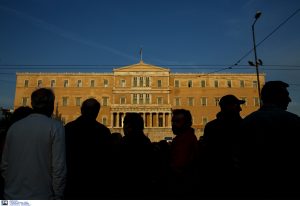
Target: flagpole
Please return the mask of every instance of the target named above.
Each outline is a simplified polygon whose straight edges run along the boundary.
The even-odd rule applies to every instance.
[[[143,61],[142,54],[142,47],[140,50],[140,61]]]

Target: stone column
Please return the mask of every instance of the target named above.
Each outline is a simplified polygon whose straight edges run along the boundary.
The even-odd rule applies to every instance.
[[[153,127],[152,118],[153,113],[151,111],[150,114],[150,119],[149,117],[150,121],[149,119],[150,122],[149,127]]]
[[[120,127],[119,122],[119,117],[120,113],[118,111],[116,114],[116,127]]]
[[[114,124],[114,114],[115,113],[111,112],[111,127],[113,128],[114,127],[113,122]]]
[[[123,125],[125,114],[126,113],[122,113],[121,120],[121,126],[123,129],[124,123]]]

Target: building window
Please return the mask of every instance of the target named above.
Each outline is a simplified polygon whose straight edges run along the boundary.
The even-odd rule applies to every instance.
[[[257,81],[253,81],[253,88],[257,88],[258,86]]]
[[[137,94],[133,94],[133,104],[137,104]]]
[[[108,97],[104,97],[102,98],[103,106],[108,106]]]
[[[62,106],[67,106],[68,104],[68,97],[62,97]]]
[[[82,87],[82,80],[77,80],[77,87]]]
[[[25,80],[24,83],[24,87],[28,87],[29,83],[29,80]]]
[[[150,77],[146,77],[146,87],[150,87]]]
[[[188,86],[190,89],[193,85],[193,84],[192,80],[188,80]]]
[[[188,106],[193,106],[194,104],[194,98],[192,97],[188,97]]]
[[[69,86],[69,81],[68,80],[64,80],[64,86],[65,88]]]
[[[180,87],[180,83],[179,80],[175,80],[175,88],[179,88]]]
[[[260,105],[259,102],[259,98],[258,97],[254,97],[254,106],[257,107]]]
[[[161,114],[159,114],[158,119],[158,125],[159,127],[163,127],[163,115]]]
[[[51,80],[50,84],[51,88],[55,87],[56,81],[55,80]]]
[[[108,118],[104,117],[102,119],[102,124],[106,126],[107,124],[107,119]]]
[[[219,106],[220,97],[215,97],[215,106]]]
[[[245,87],[245,81],[244,80],[240,80],[240,87],[243,88]]]
[[[121,87],[125,87],[126,86],[126,82],[123,78],[121,81]]]
[[[133,87],[137,87],[137,77],[134,77],[133,80]]]
[[[214,87],[217,88],[219,87],[219,82],[220,81],[216,80],[214,82]]]
[[[201,86],[202,88],[206,87],[206,81],[205,80],[201,80]]]
[[[201,97],[201,105],[203,106],[207,106],[207,97]]]
[[[231,80],[227,80],[227,87],[230,88],[232,87],[232,83]]]
[[[162,97],[157,97],[157,104],[162,104]]]
[[[139,94],[139,104],[143,104],[144,103],[143,98],[143,94]]]
[[[90,87],[95,87],[95,80],[90,80]]]
[[[158,80],[157,82],[158,88],[161,88],[162,86],[162,80]]]
[[[121,97],[120,100],[120,104],[126,104],[126,98],[125,97]]]
[[[146,104],[150,104],[150,94],[146,94]]]
[[[108,81],[107,79],[104,79],[104,87],[108,87],[109,82]]]
[[[242,106],[247,106],[247,98],[245,97],[241,97],[241,101],[242,100],[246,102],[243,104],[240,105]]]
[[[208,120],[208,118],[206,117],[202,117],[202,125],[206,126],[205,125],[207,124]]]
[[[22,100],[22,106],[27,106],[28,102],[29,97],[28,99],[28,97],[23,97]]]
[[[37,86],[40,88],[41,86],[42,88],[42,80],[38,80]]]
[[[180,99],[181,98],[177,97],[175,99],[175,106],[180,106]]]
[[[140,77],[139,80],[140,80],[139,85],[141,87],[143,87],[143,77]]]
[[[81,106],[81,97],[77,97],[75,98],[76,106]]]

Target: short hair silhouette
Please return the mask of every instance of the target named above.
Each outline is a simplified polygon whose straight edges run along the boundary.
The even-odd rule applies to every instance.
[[[126,113],[124,120],[124,125],[126,124],[130,124],[130,125],[134,130],[141,131],[144,129],[144,121],[140,114],[138,113]]]
[[[179,114],[183,115],[186,124],[184,124],[188,127],[191,127],[192,125],[192,116],[189,110],[181,109],[176,109],[172,111],[172,115],[174,116],[177,115],[181,115]]]
[[[278,99],[278,94],[286,91],[287,87],[290,85],[282,81],[268,81],[270,82],[266,82],[261,91],[261,98],[263,102],[267,102],[265,101],[272,102],[276,102]]]
[[[96,119],[100,110],[101,105],[100,104],[97,100],[93,98],[88,98],[90,99],[86,99],[83,103],[81,107],[81,114],[84,116],[94,119]]]
[[[31,108],[27,106],[21,106],[16,109],[14,111],[11,117],[11,124],[15,123],[15,122],[20,120],[26,117],[32,113],[32,108]]]
[[[31,104],[34,112],[44,114],[50,117],[52,115],[54,108],[54,104],[55,96],[52,90],[45,88],[41,88],[34,91],[31,96]]]

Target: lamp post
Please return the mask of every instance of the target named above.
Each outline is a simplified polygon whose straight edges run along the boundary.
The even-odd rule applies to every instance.
[[[251,66],[255,66],[256,67],[257,83],[258,92],[259,100],[259,106],[261,103],[261,96],[260,85],[259,76],[258,65],[262,65],[262,61],[259,59],[258,61],[257,58],[256,46],[255,37],[255,31],[254,27],[256,22],[261,15],[262,13],[259,11],[257,11],[255,16],[255,20],[253,24],[252,25],[252,32],[253,42],[253,46],[255,58],[255,63],[254,63],[250,61],[248,62]]]

